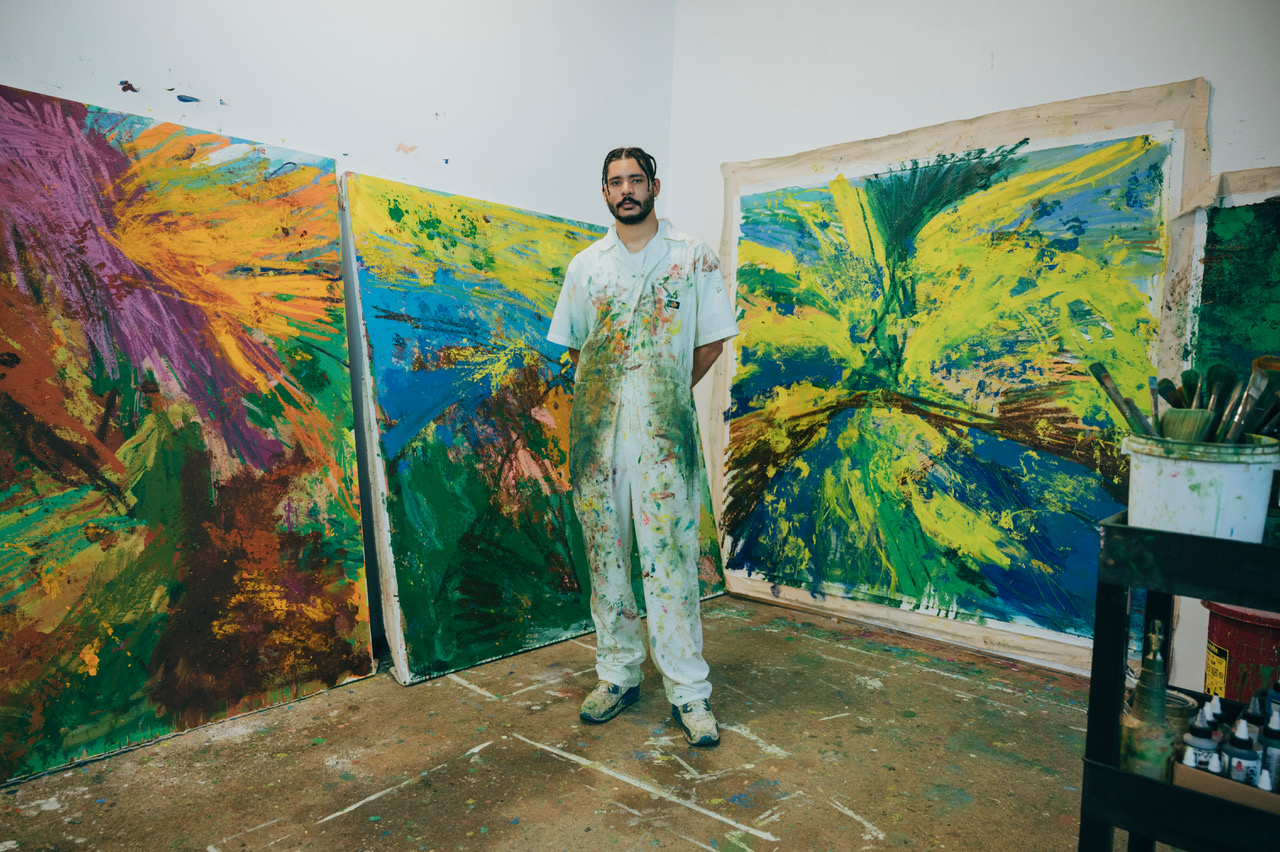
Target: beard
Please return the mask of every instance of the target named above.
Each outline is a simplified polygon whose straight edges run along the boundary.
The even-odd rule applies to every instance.
[[[642,201],[637,202],[633,199],[625,199],[617,205],[607,201],[608,207],[611,213],[619,223],[629,225],[637,224],[645,220],[653,210],[655,197],[651,194]],[[639,206],[623,208],[622,204],[630,200]]]

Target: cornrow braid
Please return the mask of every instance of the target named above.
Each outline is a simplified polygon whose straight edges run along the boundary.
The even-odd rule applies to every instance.
[[[651,185],[656,179],[656,159],[639,147],[620,147],[612,150],[606,155],[602,169],[602,187],[607,185],[609,167],[612,162],[623,159],[634,159],[645,174]]]

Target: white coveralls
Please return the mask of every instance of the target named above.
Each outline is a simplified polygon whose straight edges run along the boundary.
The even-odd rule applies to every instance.
[[[629,577],[633,525],[639,553],[653,661],[663,676],[668,700],[677,705],[711,696],[708,667],[702,657],[698,572],[702,469],[697,425],[691,390],[693,349],[737,334],[734,310],[725,290],[718,261],[711,249],[660,220],[659,229],[643,252],[632,255],[618,239],[615,227],[570,262],[547,339],[580,351],[571,416],[570,463],[575,508],[584,533],[592,582],[591,611],[597,634],[597,674],[600,679],[627,688],[639,684],[645,651],[643,632]]]

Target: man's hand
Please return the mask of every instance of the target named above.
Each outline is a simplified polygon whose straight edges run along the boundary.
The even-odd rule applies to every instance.
[[[691,388],[697,385],[717,359],[723,348],[724,340],[720,340],[694,348],[693,359]]]
[[[569,354],[574,367],[577,368],[580,351],[581,350],[570,348],[568,350]]]

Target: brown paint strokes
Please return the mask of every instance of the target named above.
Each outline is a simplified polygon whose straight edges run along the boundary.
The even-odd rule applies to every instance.
[[[196,725],[237,709],[245,699],[301,684],[333,686],[348,673],[367,674],[371,667],[370,657],[341,637],[352,634],[359,616],[357,589],[334,570],[343,560],[328,552],[320,531],[301,533],[279,527],[278,510],[297,480],[317,466],[296,450],[261,474],[244,467],[216,489],[208,479],[208,462],[186,466],[200,475],[183,478],[181,500],[189,535],[180,552],[179,593],[171,608],[169,624],[151,660],[152,700],[180,719],[182,727]]]

